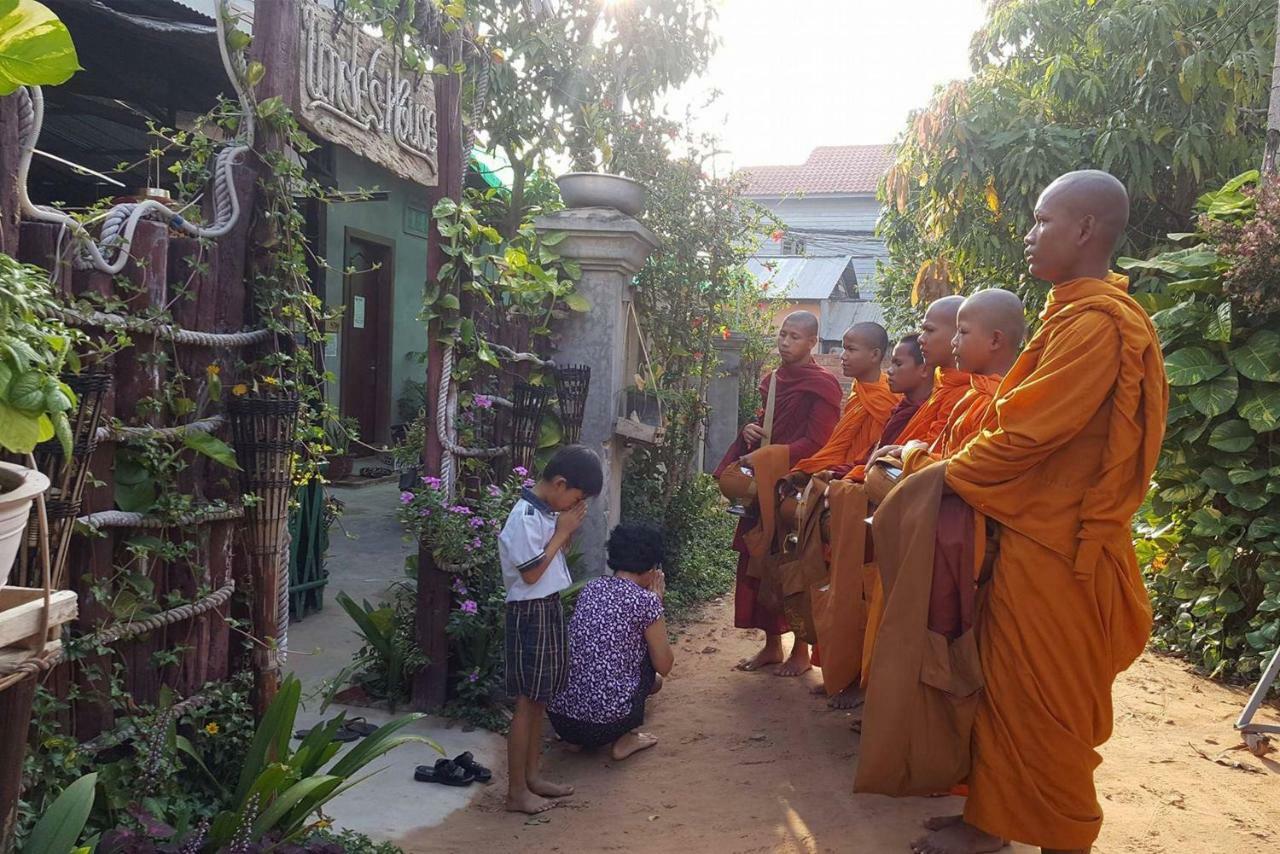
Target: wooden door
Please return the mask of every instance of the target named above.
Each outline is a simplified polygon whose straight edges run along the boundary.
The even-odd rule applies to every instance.
[[[386,443],[389,438],[390,399],[391,321],[393,298],[393,269],[394,245],[389,241],[347,229],[344,269],[348,271],[344,284],[345,305],[342,339],[340,412],[359,422],[360,438],[367,443]],[[353,446],[352,453],[358,453],[359,449]]]

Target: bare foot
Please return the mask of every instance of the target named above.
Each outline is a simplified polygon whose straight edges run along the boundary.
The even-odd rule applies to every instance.
[[[926,829],[932,831],[940,830],[946,827],[961,823],[964,820],[962,815],[957,814],[955,815],[937,816],[925,820],[921,825]]]
[[[781,651],[766,646],[753,657],[749,659],[744,659],[739,662],[735,669],[746,672],[753,672],[774,664],[780,664],[783,660]]]
[[[775,671],[775,675],[783,677],[796,677],[812,669],[809,654],[807,650],[800,654],[793,652],[789,658]]]
[[[572,785],[555,783],[541,778],[534,778],[526,781],[530,791],[545,798],[559,799],[572,796],[575,790]]]
[[[621,737],[613,745],[611,751],[612,758],[618,762],[636,753],[654,746],[659,742],[655,736],[645,733],[639,733],[631,732]]]
[[[557,804],[528,790],[519,795],[508,795],[505,807],[507,811],[535,815],[554,808]]]
[[[840,710],[849,710],[854,709],[862,705],[864,700],[855,684],[850,686],[830,698],[828,702],[828,706],[833,709]]]
[[[910,849],[917,854],[987,854],[1001,850],[1008,843],[998,837],[987,834],[972,826],[960,821],[937,830],[913,842]]]

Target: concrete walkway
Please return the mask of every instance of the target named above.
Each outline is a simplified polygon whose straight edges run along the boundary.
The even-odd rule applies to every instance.
[[[344,710],[348,717],[362,716],[375,726],[395,717],[386,710],[335,705],[320,716],[318,693],[323,683],[345,667],[362,644],[349,617],[334,600],[343,591],[357,601],[388,602],[388,587],[404,577],[404,559],[415,550],[405,540],[395,515],[399,490],[394,481],[357,488],[335,488],[332,493],[346,505],[344,515],[331,532],[327,565],[331,581],[325,590],[324,609],[290,626],[288,668],[302,680],[305,708],[298,713],[298,728],[307,728]],[[467,806],[483,787],[451,788],[414,782],[414,766],[433,763],[441,755],[426,745],[411,744],[401,747],[370,766],[369,770],[385,769],[331,802],[325,810],[338,827],[356,830],[378,839],[397,839],[410,831],[435,826],[453,811]],[[450,758],[469,750],[481,764],[493,768],[505,767],[505,740],[487,731],[464,732],[457,723],[438,717],[426,717],[401,732],[435,740]]]

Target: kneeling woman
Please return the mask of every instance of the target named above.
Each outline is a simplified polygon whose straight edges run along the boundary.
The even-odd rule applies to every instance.
[[[663,676],[669,673],[674,660],[663,615],[665,580],[661,567],[665,557],[662,533],[646,525],[624,524],[613,529],[607,545],[608,565],[614,575],[593,579],[581,589],[569,624],[570,666],[566,687],[548,705],[548,715],[555,730],[563,741],[589,749],[611,744],[612,757],[618,761],[657,743],[655,736],[634,731],[643,723],[646,699],[660,689]]]

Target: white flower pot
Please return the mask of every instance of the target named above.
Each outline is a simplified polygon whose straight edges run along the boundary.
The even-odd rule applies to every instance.
[[[0,462],[0,589],[5,586],[24,537],[33,500],[49,488],[50,482],[46,476],[36,470],[10,463]]]
[[[622,176],[600,173],[573,172],[562,175],[555,179],[560,189],[563,200],[567,208],[605,207],[612,208],[632,217],[639,216],[644,210],[647,200],[647,192],[644,186],[633,180]]]

